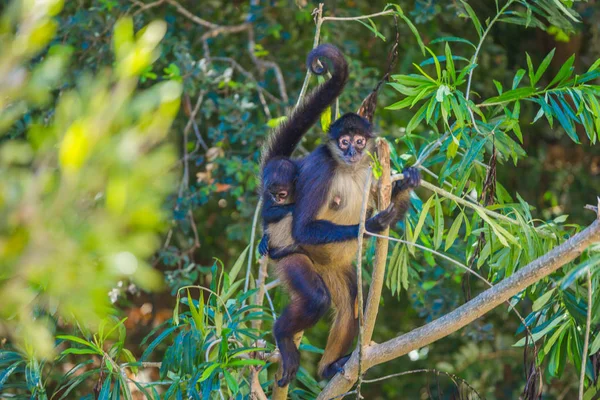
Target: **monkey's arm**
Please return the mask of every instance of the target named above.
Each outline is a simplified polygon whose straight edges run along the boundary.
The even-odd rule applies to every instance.
[[[294,210],[292,225],[292,237],[299,244],[316,245],[354,240],[358,238],[359,225],[339,225],[327,220],[317,219],[317,215],[322,206],[326,203],[331,181],[335,171],[335,163],[328,154],[328,150],[324,147],[320,147],[303,160],[296,190],[296,206]],[[368,219],[365,225],[367,231],[380,234],[391,222],[396,214],[395,205],[391,204],[387,209]]]
[[[267,233],[263,234],[262,238],[258,246],[258,251],[261,256],[265,256],[269,254],[269,245],[268,247],[269,237]]]
[[[410,192],[415,188],[419,186],[421,181],[420,173],[418,169],[413,167],[408,167],[403,170],[404,179],[400,180],[394,182],[392,192],[392,202],[395,206],[397,215],[392,224],[393,225],[404,218],[410,206]]]
[[[270,205],[263,208],[262,214],[263,220],[265,224],[275,223],[278,222],[288,215],[294,211],[295,205],[293,204],[288,204],[284,205]]]

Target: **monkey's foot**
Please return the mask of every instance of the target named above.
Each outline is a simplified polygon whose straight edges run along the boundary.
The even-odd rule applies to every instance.
[[[295,378],[299,368],[300,354],[298,350],[293,345],[293,349],[290,349],[289,352],[281,353],[281,355],[283,370],[281,379],[279,379],[277,383],[279,387],[283,387],[288,385]]]
[[[330,379],[338,373],[344,373],[344,366],[349,359],[352,354],[349,354],[343,357],[342,357],[326,367],[320,375],[325,379]]]

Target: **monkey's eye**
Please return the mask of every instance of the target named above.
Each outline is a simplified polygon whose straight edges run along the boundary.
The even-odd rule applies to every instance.
[[[350,137],[348,136],[342,136],[339,140],[339,145],[341,149],[346,149],[349,147],[350,143]]]
[[[357,136],[355,139],[355,144],[357,148],[361,148],[365,147],[366,143],[366,139],[365,138],[361,136]]]

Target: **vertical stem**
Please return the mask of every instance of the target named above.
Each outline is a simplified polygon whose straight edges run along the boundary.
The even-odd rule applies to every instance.
[[[261,257],[260,262],[258,277],[256,281],[256,286],[258,289],[256,295],[254,304],[259,307],[263,306],[265,293],[265,281],[268,274],[267,267],[268,269],[268,257]],[[259,330],[262,325],[262,319],[253,319],[252,324],[253,328]]]
[[[262,207],[262,198],[259,198],[255,211],[253,219],[252,229],[251,233],[250,246],[248,253],[248,258],[246,275],[245,279],[244,292],[247,292],[249,288],[249,283],[250,277],[253,258],[253,252],[255,240],[256,227],[258,222],[258,218],[259,212]]]
[[[385,270],[389,243],[387,239],[377,238],[373,269],[372,280],[367,301],[365,312],[364,334],[363,338],[367,346],[371,341],[373,332],[378,312],[379,306],[384,280]],[[390,151],[388,142],[379,138],[377,145],[377,152],[379,161],[382,167],[382,175],[379,182],[378,199],[378,209],[383,210],[390,204],[392,187],[391,186],[390,161]],[[387,236],[390,229],[386,229],[381,235]]]
[[[587,284],[588,304],[586,326],[585,336],[583,349],[581,369],[580,375],[579,390],[579,394],[578,399],[583,400],[584,390],[585,376],[587,360],[587,355],[589,343],[590,330],[591,326],[592,299],[592,289],[591,268],[588,268],[587,273]]]
[[[324,3],[319,3],[318,9],[315,9],[316,15],[316,29],[313,44],[313,48],[316,48],[319,43],[321,26],[323,21],[323,17],[322,16]],[[309,69],[306,74],[296,105],[297,108],[300,104],[307,90],[311,74]]]
[[[364,336],[364,327],[362,273],[362,258],[363,240],[365,232],[365,223],[371,189],[372,175],[372,169],[369,168],[367,177],[364,185],[363,196],[359,226],[357,253],[357,300],[359,331],[357,343],[358,353],[358,382],[356,390],[358,400],[360,400],[361,396],[360,394],[362,379],[362,361],[364,345],[363,334]]]

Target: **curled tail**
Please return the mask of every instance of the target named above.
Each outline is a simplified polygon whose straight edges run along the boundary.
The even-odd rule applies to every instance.
[[[322,75],[328,72],[326,63],[322,63],[322,67],[316,62],[321,59],[329,61],[333,66],[332,78],[318,87],[308,95],[303,102],[294,109],[287,119],[271,132],[270,137],[262,152],[262,163],[263,167],[270,159],[278,156],[289,157],[309,128],[317,122],[322,112],[335,101],[342,91],[348,79],[348,65],[341,51],[333,45],[327,44],[322,44],[311,51],[307,58],[307,68],[316,75]]]

